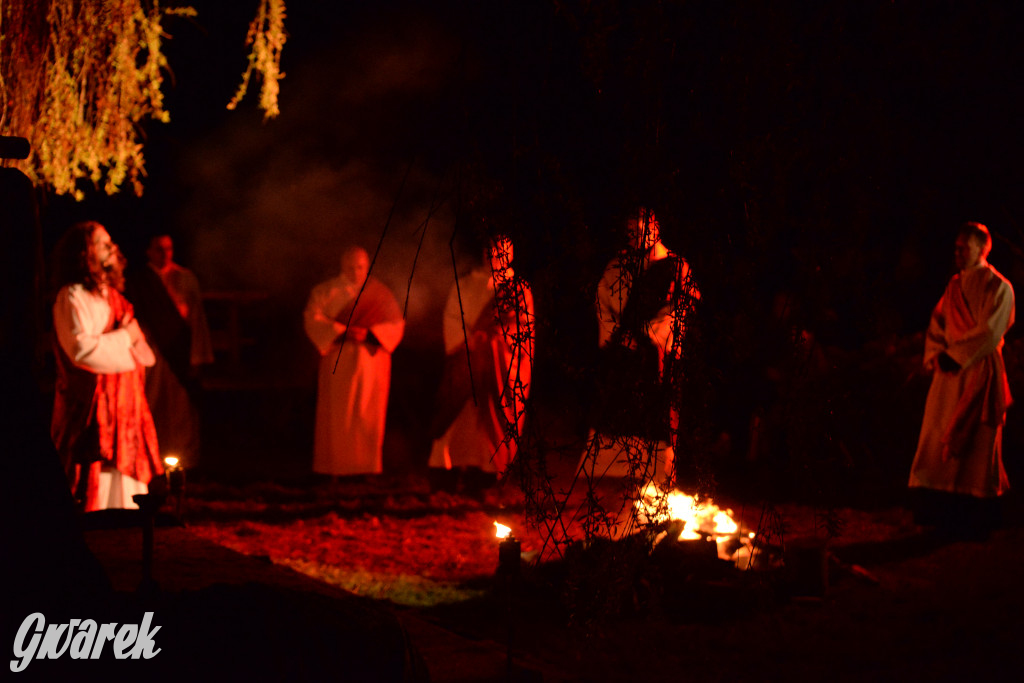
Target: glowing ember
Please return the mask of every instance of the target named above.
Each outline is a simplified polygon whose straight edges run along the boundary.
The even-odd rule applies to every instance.
[[[495,520],[494,525],[496,528],[496,538],[503,539],[508,538],[511,532],[511,528],[496,521]]]
[[[722,510],[710,500],[698,502],[696,498],[677,490],[663,492],[654,484],[650,483],[645,488],[636,504],[640,521],[652,524],[657,524],[670,521],[680,521],[685,524],[678,537],[678,541],[705,539],[717,542],[719,558],[727,560],[736,560],[735,542],[737,538],[746,546],[754,536],[753,532],[741,537],[739,524],[733,518],[731,510]]]

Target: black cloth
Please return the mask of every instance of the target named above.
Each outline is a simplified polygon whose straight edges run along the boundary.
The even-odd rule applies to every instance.
[[[650,339],[647,327],[667,305],[675,309],[676,297],[681,295],[679,279],[681,264],[678,257],[673,255],[652,263],[634,278],[619,323],[607,345],[600,353],[593,420],[603,434],[611,436],[637,436],[653,440],[669,440],[671,426],[670,413],[671,383],[661,370],[660,351]]]

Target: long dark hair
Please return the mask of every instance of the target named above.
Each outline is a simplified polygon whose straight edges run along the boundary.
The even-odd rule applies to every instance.
[[[107,269],[96,261],[93,240],[94,233],[105,226],[95,221],[84,221],[72,225],[58,241],[54,251],[53,288],[55,292],[68,285],[81,283],[88,291],[97,291],[102,284],[107,283],[121,291],[124,287],[123,274],[125,259],[114,246],[115,255]]]

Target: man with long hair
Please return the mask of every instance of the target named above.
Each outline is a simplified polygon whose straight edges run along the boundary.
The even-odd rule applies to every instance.
[[[156,360],[134,316],[132,306],[123,296],[125,261],[105,228],[95,221],[74,224],[60,239],[55,249],[54,282],[57,293],[53,308],[57,378],[51,434],[67,472],[76,500],[86,512],[108,508],[136,508],[131,496],[146,492],[153,477],[163,474],[154,425],[144,393],[144,369]]]

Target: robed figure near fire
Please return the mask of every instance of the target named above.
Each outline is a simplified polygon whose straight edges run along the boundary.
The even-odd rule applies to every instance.
[[[674,382],[672,365],[679,362],[687,318],[701,297],[687,260],[669,250],[661,241],[660,226],[652,210],[641,207],[627,219],[628,245],[609,263],[597,287],[595,302],[601,352],[601,367],[588,452],[582,457],[579,469],[593,479],[635,477],[641,484],[674,476],[675,444],[679,417],[674,394],[681,390]]]
[[[429,466],[437,468],[474,468],[483,472],[503,474],[516,455],[525,420],[525,406],[531,383],[534,340],[533,298],[528,283],[515,276],[512,266],[513,246],[509,238],[503,236],[493,240],[488,248],[485,260],[452,285],[444,313],[444,339],[447,355],[432,427],[435,436]]]
[[[404,331],[404,321],[395,297],[383,283],[369,275],[369,259],[365,250],[354,246],[343,253],[339,275],[316,286],[311,292],[304,315],[305,332],[320,354],[313,468],[315,472],[334,476],[382,473],[383,442],[391,372],[391,355],[401,341]]]
[[[1002,433],[1006,412],[1011,400],[1002,353],[1004,335],[1014,322],[1014,293],[1011,284],[985,260],[991,248],[991,237],[986,227],[976,223],[967,223],[961,227],[956,243],[956,259],[959,272],[951,279],[933,312],[927,333],[923,362],[934,375],[927,399],[921,433],[909,480],[909,487],[955,494],[966,499],[994,499],[1010,489],[1002,458]]]
[[[154,365],[155,357],[134,316],[131,304],[122,296],[124,259],[103,226],[96,222],[77,223],[63,236],[56,247],[55,284],[59,289],[53,307],[57,376],[51,435],[68,473],[75,496],[86,511],[137,507],[131,497],[146,493],[153,477],[163,473],[156,432],[144,391],[145,367]]]

